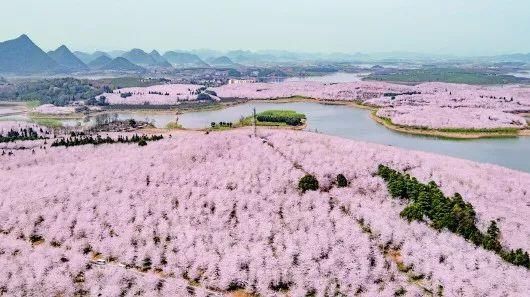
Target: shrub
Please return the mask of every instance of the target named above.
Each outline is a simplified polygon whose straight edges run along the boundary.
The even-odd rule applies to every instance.
[[[402,287],[399,288],[399,289],[395,291],[394,296],[403,296],[405,295],[407,291]]]
[[[338,174],[336,179],[338,187],[347,187],[348,185],[348,181],[344,175],[342,174]]]
[[[306,118],[304,114],[301,114],[294,111],[288,110],[267,110],[256,115],[258,121],[263,122],[272,122],[285,123],[292,126],[297,126],[302,124],[302,120]]]
[[[147,142],[143,139],[141,139],[138,143],[139,146],[146,146],[147,144]]]
[[[132,93],[130,92],[124,92],[126,93],[121,93],[120,96],[121,98],[125,98],[133,96],[132,95]]]
[[[302,190],[304,192],[309,190],[314,191],[318,189],[319,188],[319,184],[318,180],[312,175],[308,174],[306,175],[300,179],[298,186],[298,188]]]
[[[29,238],[31,243],[35,243],[40,241],[43,240],[43,237],[39,235],[35,234],[32,234]]]

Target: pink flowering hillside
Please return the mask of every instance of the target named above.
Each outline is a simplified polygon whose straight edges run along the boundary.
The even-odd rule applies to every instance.
[[[422,182],[434,181],[447,196],[457,192],[475,207],[478,227],[484,230],[492,219],[499,225],[502,246],[530,250],[529,197],[530,175],[495,166],[305,132],[272,130],[259,130],[259,137],[252,137],[245,130],[209,134],[184,132],[141,146],[134,144],[111,144],[50,147],[35,151],[21,150],[10,156],[0,156],[0,291],[7,296],[70,296],[76,294],[111,296],[221,296],[235,289],[264,296],[416,296],[435,294],[446,296],[527,296],[530,289],[528,268],[509,264],[492,251],[486,250],[446,230],[437,231],[425,223],[404,220],[400,215],[405,203],[390,196],[385,181],[376,174],[380,163],[407,172]],[[317,177],[317,191],[299,189],[299,180],[307,174]],[[343,174],[348,182],[340,188],[336,181],[337,174]]]
[[[278,99],[299,96],[325,100],[339,100],[360,101],[365,104],[377,107],[404,107],[397,110],[387,110],[381,114],[386,115],[398,124],[431,128],[501,128],[508,127],[525,128],[526,124],[522,117],[509,115],[530,112],[530,88],[515,86],[496,86],[492,87],[442,83],[425,83],[414,86],[399,85],[382,82],[369,82],[365,81],[342,83],[305,82],[255,83],[226,85],[214,89],[221,98]],[[389,116],[389,112],[400,117]]]
[[[299,96],[327,100],[355,100],[359,99],[363,100],[381,96],[386,92],[407,92],[411,87],[380,82],[365,82],[329,83],[305,81],[291,82],[271,83],[259,83],[231,84],[212,89],[222,98],[237,98],[260,99],[270,99],[285,98]]]
[[[331,101],[359,101],[370,106],[391,108],[402,107],[396,110],[387,110],[380,115],[385,115],[396,123],[411,126],[418,126],[435,129],[440,128],[471,128],[475,129],[512,127],[525,129],[526,123],[523,118],[512,114],[530,113],[530,88],[512,85],[504,86],[482,86],[442,83],[425,83],[413,86],[393,84],[384,82],[363,81],[336,83],[331,83],[312,81],[287,81],[279,83],[254,83],[230,84],[210,89],[218,95],[208,95],[215,100],[230,99],[271,99],[288,98],[297,96]],[[184,101],[196,100],[202,86],[173,84],[121,89],[103,95],[109,104],[140,105],[144,104],[159,105],[176,105]],[[51,113],[61,111],[48,108]],[[388,116],[390,112],[401,117]]]
[[[126,88],[115,90],[111,93],[106,93],[102,95],[106,98],[106,102],[110,104],[129,105],[140,105],[144,104],[159,105],[171,105],[178,104],[182,101],[186,101],[195,100],[197,97],[196,91],[203,86],[197,85],[171,84],[159,85],[147,87],[140,87]]]
[[[438,129],[449,128],[483,129],[502,128],[523,128],[527,127],[527,121],[521,116],[492,109],[461,107],[462,108],[448,107],[420,106],[421,107],[405,106],[400,106],[395,108],[382,108],[377,111],[377,116],[381,117],[388,118],[395,124],[403,126],[421,127]]]

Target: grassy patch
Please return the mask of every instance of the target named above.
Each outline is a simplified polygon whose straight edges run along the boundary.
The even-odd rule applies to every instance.
[[[267,110],[256,115],[258,121],[265,122],[284,123],[288,125],[297,126],[302,124],[302,121],[306,119],[305,115],[292,110]]]
[[[436,130],[444,132],[459,133],[506,133],[517,134],[517,133],[519,129],[515,128],[481,128],[477,129],[471,128],[443,128],[441,129],[436,129]],[[427,129],[428,131],[428,128],[424,128]]]
[[[51,118],[35,118],[31,120],[39,125],[48,127],[53,128],[58,128],[62,127],[62,123],[60,120]]]
[[[176,122],[171,122],[166,125],[166,129],[183,129],[183,126],[180,124]]]
[[[301,126],[306,119],[306,115],[290,110],[267,110],[256,115],[256,125],[261,126]],[[248,116],[250,117],[242,118],[238,124],[240,126],[248,126],[253,125],[253,116]]]
[[[529,80],[510,75],[500,74],[494,72],[482,70],[474,70],[455,68],[424,68],[420,69],[407,69],[387,70],[372,74],[366,77],[367,80],[386,81],[409,83],[434,82],[459,83],[465,84],[486,85],[521,83]]]
[[[40,101],[38,100],[30,100],[32,101],[28,101],[25,103],[27,108],[30,109],[34,109],[41,105]]]

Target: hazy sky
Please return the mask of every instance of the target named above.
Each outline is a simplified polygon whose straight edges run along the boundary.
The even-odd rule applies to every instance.
[[[278,49],[313,52],[373,52],[404,51],[466,55],[475,55],[520,52],[530,52],[530,0],[250,0],[9,0],[2,0],[0,7],[0,40],[11,39],[25,33],[44,49],[52,49],[63,43],[74,50],[115,49],[129,49],[135,47],[150,50],[209,48],[224,50],[231,49]]]

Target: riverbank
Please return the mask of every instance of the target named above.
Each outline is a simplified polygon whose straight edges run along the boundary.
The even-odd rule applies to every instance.
[[[306,102],[327,105],[334,105],[347,106],[359,109],[370,111],[370,118],[377,123],[395,132],[413,135],[427,136],[451,139],[469,139],[492,138],[502,138],[524,136],[530,136],[530,129],[491,129],[490,131],[478,130],[454,129],[455,131],[430,129],[417,127],[410,127],[395,125],[388,119],[384,119],[375,115],[379,107],[363,104],[356,100],[351,100],[347,101],[343,100],[328,100],[318,99],[300,96],[293,97],[270,99],[258,99],[254,100],[246,99],[230,99],[229,104],[219,104],[214,107],[216,108],[202,107],[195,109],[187,109],[180,114],[214,110],[218,110],[248,103],[289,103]],[[258,122],[258,126],[265,126],[273,128],[300,130],[307,129],[307,124],[305,121],[302,126],[289,127],[278,125],[262,125]],[[179,130],[205,131],[213,129],[208,128],[196,129],[191,129],[184,127],[178,127]],[[238,127],[238,124],[234,127],[225,129],[214,129],[220,131],[233,129]],[[154,114],[152,110],[148,110],[145,114]],[[247,123],[239,126],[247,126],[252,125]]]
[[[530,129],[525,129],[521,130],[508,128],[504,129],[492,129],[489,131],[482,130],[480,131],[476,130],[454,129],[456,131],[430,129],[415,127],[400,126],[393,123],[390,119],[377,116],[375,111],[370,112],[370,118],[389,129],[400,133],[404,133],[416,135],[429,136],[452,139],[469,139],[492,138],[503,138],[523,136],[530,136]]]
[[[530,136],[530,129],[521,129],[503,128],[486,130],[460,129],[446,129],[442,130],[402,126],[392,123],[390,119],[379,117],[376,114],[379,107],[363,104],[358,101],[343,101],[345,100],[337,101],[317,99],[299,96],[294,97],[264,100],[248,100],[253,102],[268,103],[272,102],[279,103],[308,102],[329,105],[339,105],[348,106],[361,109],[369,110],[371,119],[389,129],[396,132],[414,135],[427,136],[451,139],[470,139],[493,138],[503,138],[523,136]]]
[[[36,113],[26,109],[26,113],[28,120],[42,125],[53,127],[59,127],[62,121],[69,120],[79,120],[88,116],[91,117],[108,114],[109,115],[118,113],[144,115],[147,117],[150,115],[173,115],[178,118],[179,115],[201,112],[220,110],[248,103],[290,103],[303,102],[316,103],[326,105],[334,105],[347,106],[367,110],[371,112],[370,117],[372,120],[395,132],[413,135],[428,136],[452,139],[506,138],[507,137],[530,136],[530,129],[491,129],[491,131],[479,130],[453,129],[454,131],[431,129],[419,127],[412,127],[397,125],[391,122],[391,120],[376,116],[378,107],[364,104],[357,100],[334,100],[318,99],[300,96],[292,96],[294,97],[271,99],[255,99],[257,100],[229,98],[222,102],[194,103],[184,103],[180,106],[117,106],[105,107],[102,111],[92,112],[88,115],[79,113],[64,115],[51,115]],[[168,130],[181,130],[200,131],[213,130],[208,127],[200,128],[192,128],[175,125],[169,125]],[[258,126],[263,126],[299,130],[304,130],[307,126],[307,122],[300,126],[291,127],[278,125],[268,125],[259,123]],[[5,104],[15,104],[17,103],[7,102]],[[226,129],[214,129],[217,130],[228,130]],[[238,127],[232,127],[228,129],[233,129]]]
[[[354,100],[350,101],[338,101],[317,99],[299,96],[294,97],[263,100],[247,100],[253,102],[268,103],[272,102],[277,103],[309,102],[327,105],[339,105],[348,106],[361,109],[369,110],[371,119],[389,129],[396,132],[414,135],[427,136],[451,139],[470,139],[493,138],[503,138],[523,136],[530,136],[530,129],[521,129],[503,128],[486,130],[460,129],[447,129],[441,130],[416,127],[410,127],[393,124],[390,119],[385,119],[376,115],[378,107],[364,104]]]

